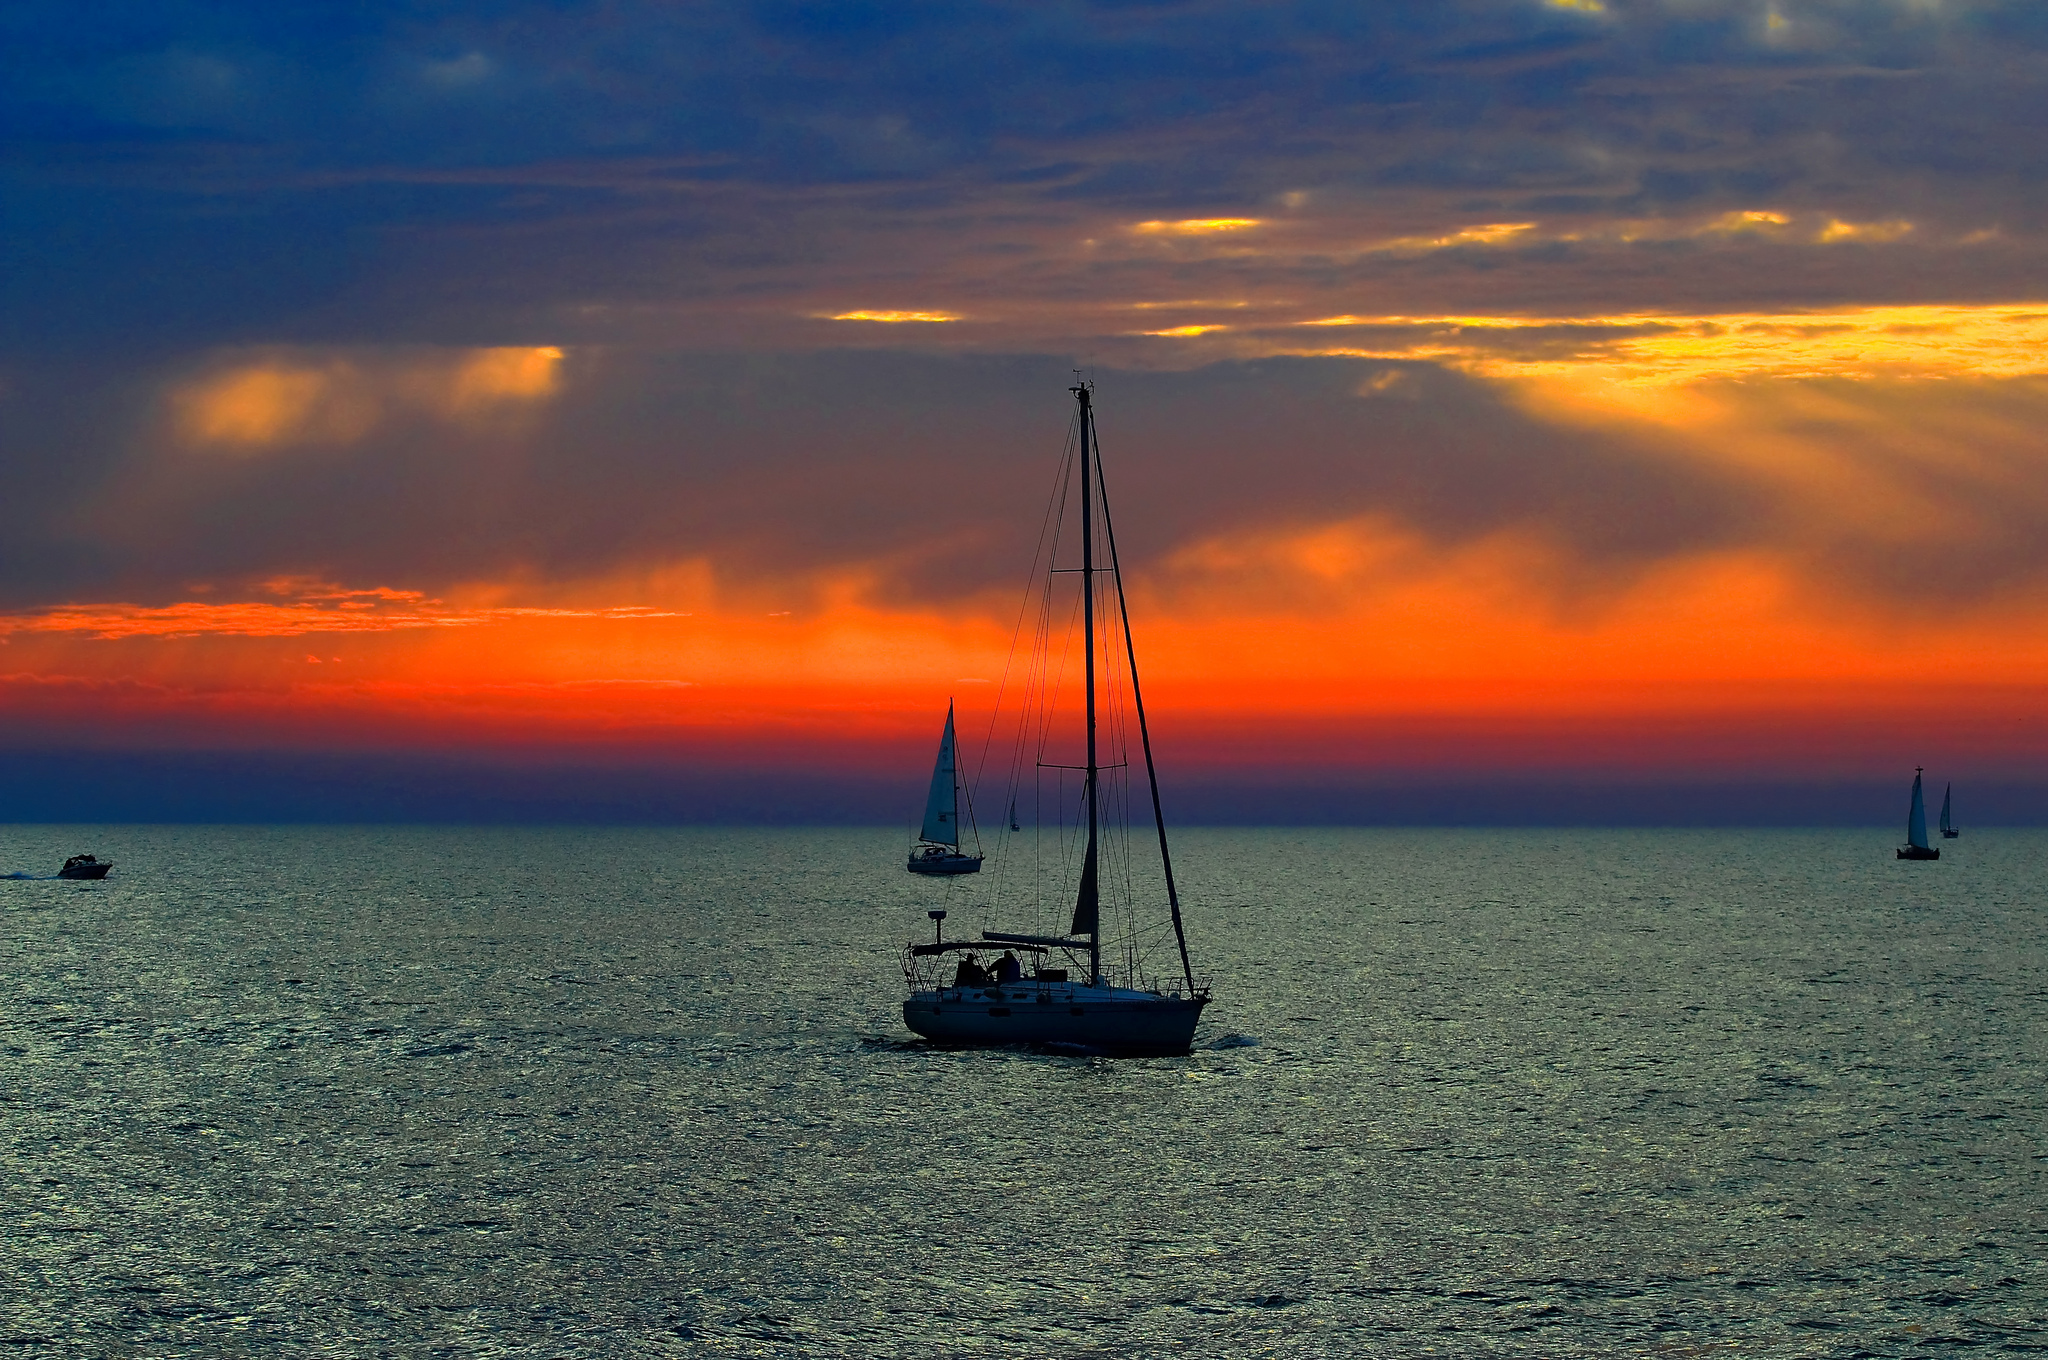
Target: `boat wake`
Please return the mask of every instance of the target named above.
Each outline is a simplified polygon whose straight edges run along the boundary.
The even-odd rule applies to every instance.
[[[42,875],[20,872],[0,875],[0,879],[22,881],[51,881],[57,879],[59,875]]]
[[[1201,1049],[1210,1051],[1259,1046],[1260,1042],[1257,1038],[1235,1033],[1228,1033],[1207,1044],[1199,1045]]]

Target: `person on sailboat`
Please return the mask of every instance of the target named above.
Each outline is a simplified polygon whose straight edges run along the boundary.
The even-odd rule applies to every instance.
[[[995,965],[994,980],[999,983],[1015,983],[1021,981],[1023,974],[1021,963],[1016,957],[1014,951],[1006,950]]]
[[[957,988],[979,987],[987,983],[987,975],[972,955],[964,955],[956,971],[953,985]]]

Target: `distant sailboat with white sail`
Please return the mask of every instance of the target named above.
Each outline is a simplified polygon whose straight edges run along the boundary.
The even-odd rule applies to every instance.
[[[1940,815],[1939,831],[1943,839],[1954,839],[1960,837],[1960,828],[1954,823],[1952,807],[1952,783],[1945,786],[1944,798]]]
[[[1908,823],[1908,843],[1898,848],[1896,858],[1902,860],[1939,860],[1940,850],[1929,846],[1927,823],[1922,787],[1921,768],[1917,767],[1912,787]]]
[[[983,865],[983,855],[964,851],[960,813],[961,791],[959,782],[953,707],[950,703],[935,762],[918,843],[912,848],[906,866],[910,872],[927,875],[956,875],[977,873]]]

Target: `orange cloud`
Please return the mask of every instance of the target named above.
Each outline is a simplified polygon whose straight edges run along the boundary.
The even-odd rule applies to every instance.
[[[2018,602],[1996,613],[1917,621],[1913,629],[1816,588],[1797,562],[1764,550],[1693,554],[1623,582],[1555,584],[1578,571],[1560,547],[1517,533],[1450,548],[1385,520],[1365,519],[1219,536],[1188,545],[1133,584],[1133,615],[1159,731],[1179,733],[1181,762],[1450,760],[1476,766],[1555,759],[1570,740],[1604,760],[1716,765],[1735,759],[1823,761],[1846,770],[1896,755],[1867,739],[1942,674],[1945,706],[1971,713],[1940,739],[1988,764],[2034,758],[2036,741],[2015,728],[2048,689],[2048,601]],[[879,607],[848,580],[813,607],[774,617],[736,604],[687,614],[646,605],[540,604],[455,608],[406,591],[298,584],[295,599],[146,610],[94,605],[9,620],[0,703],[11,721],[129,721],[176,734],[259,730],[312,740],[420,740],[440,743],[704,741],[830,763],[872,740],[923,740],[934,714],[972,678],[1003,677],[1009,637],[1002,602],[935,613]],[[304,635],[336,634],[320,667],[306,664]]]
[[[174,388],[168,395],[174,425],[185,441],[193,445],[248,452],[288,443],[350,444],[396,415],[411,411],[446,420],[473,419],[546,400],[556,393],[563,351],[553,347],[496,347],[455,351],[364,352],[323,355],[294,351],[231,359]]]
[[[1894,220],[1857,224],[1834,219],[1820,233],[1817,239],[1823,243],[1833,243],[1841,241],[1864,241],[1883,243],[1899,240],[1914,231],[1914,223],[1904,220]]]
[[[450,608],[420,592],[386,588],[348,589],[293,577],[270,583],[271,594],[292,597],[282,601],[182,602],[157,607],[122,603],[74,604],[0,617],[0,639],[21,634],[75,634],[98,639],[185,638],[209,635],[280,637],[320,633],[368,633],[427,628],[472,628],[505,620],[530,617],[613,618],[675,617],[673,613],[634,605],[584,609],[518,607]]]
[[[1392,251],[1428,251],[1468,245],[1495,245],[1510,241],[1536,229],[1536,223],[1498,223],[1464,228],[1442,236],[1430,237],[1413,236],[1397,238],[1380,243],[1372,249]]]
[[[963,319],[959,314],[939,311],[858,310],[828,315],[825,319],[837,321],[854,321],[892,324],[911,323],[946,323]]]
[[[1263,219],[1245,218],[1210,218],[1173,221],[1152,220],[1133,224],[1131,230],[1137,233],[1151,235],[1199,236],[1246,231],[1263,225]]]
[[[1734,378],[1787,377],[2016,377],[2048,372],[2048,304],[2028,302],[1990,305],[1906,305],[1792,313],[1642,314],[1559,316],[1445,315],[1342,315],[1299,321],[1298,326],[1347,327],[1376,330],[1381,344],[1304,347],[1277,342],[1270,352],[1447,361],[1488,377],[1594,380],[1635,385],[1668,385]]]

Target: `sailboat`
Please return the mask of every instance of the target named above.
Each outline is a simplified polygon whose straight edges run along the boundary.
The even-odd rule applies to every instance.
[[[1908,823],[1908,844],[1897,849],[1896,858],[1903,860],[1939,860],[1940,850],[1930,847],[1927,835],[1927,824],[1922,789],[1921,768],[1917,767],[1912,787]]]
[[[960,788],[957,769],[954,712],[950,702],[934,766],[918,844],[912,848],[906,866],[910,872],[927,875],[956,875],[977,873],[982,867],[983,855],[963,853],[960,826]]]
[[[1940,815],[1940,835],[1946,839],[1954,839],[1960,837],[1960,828],[1954,824],[1952,809],[1952,783],[1945,786],[1944,799]]]
[[[1042,903],[1067,924],[1064,932],[984,929],[978,938],[946,940],[944,911],[930,911],[935,938],[906,946],[904,1021],[918,1035],[949,1045],[1044,1044],[1112,1054],[1186,1053],[1210,995],[1192,971],[1160,798],[1123,583],[1105,497],[1090,382],[1076,381],[1076,418],[1055,494],[1050,551],[1043,545],[1042,608],[1017,729],[1015,776],[1057,781],[1060,820],[1051,837],[1007,838],[1018,873],[1049,874],[1057,890]],[[1148,974],[1144,950],[1163,936],[1163,921],[1139,919],[1156,901],[1140,906],[1138,853],[1120,815],[1134,802],[1127,755],[1104,750],[1103,709],[1108,708],[1111,747],[1136,719],[1158,848],[1158,877],[1178,954],[1177,980]],[[1049,634],[1049,620],[1069,617],[1066,604],[1054,609],[1055,581],[1077,576],[1084,696],[1076,716],[1065,653]],[[1078,469],[1080,564],[1057,566],[1069,487]],[[1062,742],[1078,738],[1082,764],[1045,760],[1056,730]],[[1025,894],[1000,890],[1011,868],[1005,863],[990,910],[1017,911]],[[1056,841],[1058,849],[1046,853],[1025,842]],[[1109,562],[1098,566],[1098,538]],[[1028,696],[1035,693],[1041,708],[1033,713]],[[1104,774],[1118,776],[1106,792]]]

